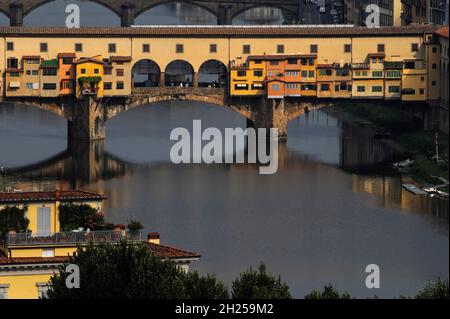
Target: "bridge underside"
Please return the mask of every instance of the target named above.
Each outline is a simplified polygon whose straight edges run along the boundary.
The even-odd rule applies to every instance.
[[[3,102],[35,106],[68,119],[68,139],[75,141],[91,141],[104,139],[106,122],[110,119],[124,112],[140,106],[166,101],[177,101],[182,100],[193,101],[220,106],[238,113],[247,119],[249,124],[256,128],[278,128],[280,139],[287,139],[287,123],[309,111],[324,106],[328,103],[314,99],[309,101],[303,98],[268,99],[264,97],[229,97],[226,89],[220,88],[185,88],[181,87],[169,88],[138,88],[133,90],[133,94],[129,97],[105,97],[98,99],[88,96],[81,100],[70,98],[45,99],[41,98],[8,98]]]
[[[299,4],[298,0],[226,0],[222,1],[218,0],[194,0],[190,1],[182,0],[148,0],[144,1],[140,0],[90,0],[90,2],[97,3],[109,9],[121,18],[121,25],[125,27],[130,26],[134,23],[135,18],[146,11],[156,6],[170,2],[185,2],[202,8],[208,11],[217,17],[218,24],[221,25],[231,24],[234,17],[247,10],[257,7],[275,7],[287,11],[296,16],[299,14]],[[54,0],[2,0],[0,3],[0,11],[9,17],[11,26],[22,26],[24,17],[35,9]]]

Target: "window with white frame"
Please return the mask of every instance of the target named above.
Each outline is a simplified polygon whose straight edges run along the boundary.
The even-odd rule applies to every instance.
[[[48,283],[37,283],[38,294],[38,298],[41,299],[47,299],[48,297],[48,291],[50,287]]]
[[[8,294],[9,284],[0,284],[0,300],[3,299],[8,299]]]

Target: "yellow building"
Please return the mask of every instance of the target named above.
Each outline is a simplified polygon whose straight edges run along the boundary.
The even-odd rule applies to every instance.
[[[84,95],[90,95],[98,97],[103,97],[104,93],[104,84],[103,80],[104,72],[104,62],[93,58],[88,58],[84,59],[81,59],[75,62],[76,68],[76,95],[78,99]]]
[[[198,254],[193,253],[160,244],[159,233],[149,233],[146,239],[142,238],[142,234],[130,234],[126,230],[119,228],[109,231],[84,231],[61,232],[59,222],[59,205],[63,203],[86,204],[101,211],[104,196],[90,192],[80,191],[57,191],[55,192],[38,192],[0,193],[0,211],[7,206],[16,206],[20,208],[26,208],[26,216],[30,221],[27,233],[18,233],[11,231],[0,241],[0,299],[35,299],[44,297],[48,288],[50,277],[57,271],[59,266],[68,262],[70,257],[77,251],[77,245],[86,245],[90,242],[117,242],[124,237],[131,242],[142,243],[158,257],[173,259],[181,269],[188,272],[190,263],[201,258]]]
[[[111,56],[110,58],[104,61],[103,85],[104,91],[104,96],[127,96],[131,95],[132,89],[132,71],[131,66],[132,58],[129,56]]]
[[[258,59],[254,59],[250,57],[244,64],[239,60],[233,61],[230,73],[230,94],[234,96],[260,96],[266,93],[265,89],[266,69],[265,61]]]

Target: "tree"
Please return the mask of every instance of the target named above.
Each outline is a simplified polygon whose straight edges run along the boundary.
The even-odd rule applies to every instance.
[[[437,280],[428,282],[425,286],[415,297],[417,299],[449,299],[449,281],[448,277],[446,280],[441,280],[439,277]]]
[[[102,229],[105,224],[104,218],[103,214],[96,209],[88,205],[84,204],[61,204],[59,207],[59,219],[62,230],[67,231],[71,231],[77,229],[81,227],[85,229],[97,230]]]
[[[217,280],[215,276],[208,274],[204,277],[200,276],[197,271],[187,274],[184,283],[185,288],[188,298],[193,299],[228,299],[229,295],[228,291],[223,282]]]
[[[17,232],[23,232],[28,231],[29,219],[25,217],[25,209],[21,209],[15,206],[8,206],[0,210],[0,237],[4,236],[9,232],[7,231],[13,230]]]
[[[348,292],[345,292],[341,294],[330,284],[329,284],[324,287],[323,291],[318,291],[314,290],[309,294],[305,296],[305,299],[350,299],[350,296]]]
[[[131,219],[127,226],[127,228],[129,231],[131,235],[135,235],[139,234],[140,231],[144,228],[142,224],[138,221],[132,220]]]
[[[282,282],[280,276],[277,280],[274,276],[266,273],[266,267],[262,262],[259,267],[259,271],[253,270],[250,266],[250,269],[240,275],[232,284],[232,298],[237,299],[290,299],[292,298],[287,284]]]
[[[174,262],[156,257],[143,244],[131,244],[123,240],[117,244],[107,243],[91,244],[83,248],[79,247],[75,256],[71,257],[69,263],[78,265],[80,272],[80,288],[74,289],[68,289],[65,282],[68,275],[65,271],[65,264],[50,280],[50,287],[48,293],[49,299],[108,299],[112,298],[139,299],[163,299],[186,298],[184,283],[186,274],[177,267]]]

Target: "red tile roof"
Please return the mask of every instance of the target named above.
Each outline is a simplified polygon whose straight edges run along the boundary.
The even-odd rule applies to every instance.
[[[60,200],[58,201],[89,200],[102,200],[107,198],[102,195],[90,192],[77,190],[73,190],[71,191],[65,191],[43,192],[0,192],[0,203],[15,203],[32,202],[53,201]]]
[[[74,62],[74,64],[79,64],[89,62],[100,64],[104,65],[104,62],[93,58],[83,58],[79,60]]]
[[[155,256],[160,258],[179,259],[197,259],[201,257],[199,254],[178,249],[173,247],[161,245],[153,244],[148,242],[144,242],[144,244]],[[15,265],[42,264],[56,264],[68,262],[71,258],[69,256],[47,257],[31,257],[9,258],[5,256],[0,256],[0,266]]]
[[[76,54],[74,53],[60,53],[56,56],[58,56],[58,58],[67,57],[76,57]]]
[[[7,68],[6,70],[5,68],[5,73],[12,73],[23,72],[23,70],[22,69],[14,68]]]
[[[139,37],[150,36],[216,36],[229,37],[252,36],[300,36],[309,37],[332,36],[375,36],[379,35],[388,36],[404,36],[413,34],[420,35],[427,33],[434,33],[439,27],[428,24],[414,24],[408,26],[386,27],[375,28],[344,26],[303,26],[299,25],[285,26],[157,26],[135,27],[90,27],[76,28],[54,27],[12,27],[8,26],[0,27],[0,35],[16,36],[27,35],[53,35],[72,36],[77,37],[82,36],[86,37],[93,36],[135,36]]]
[[[449,37],[449,28],[447,25],[446,27],[442,27],[438,29],[435,33],[439,35],[440,36],[444,37],[448,39]]]
[[[368,56],[371,57],[378,57],[382,58],[386,57],[386,54],[381,52],[377,53],[369,53]]]
[[[41,56],[37,55],[26,55],[21,57],[23,58],[21,59],[41,59]]]

